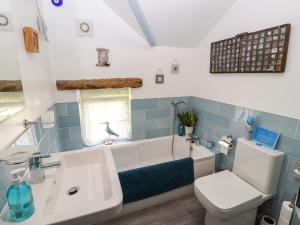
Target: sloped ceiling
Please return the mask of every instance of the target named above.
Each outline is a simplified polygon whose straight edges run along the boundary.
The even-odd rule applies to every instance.
[[[143,30],[135,16],[135,15],[130,6],[127,0],[103,0],[104,3],[115,13],[125,22],[142,38],[146,40]]]
[[[149,45],[154,46],[167,46],[192,48],[197,47],[205,36],[217,23],[227,11],[235,2],[237,0],[102,0],[139,35],[143,38],[148,41]]]

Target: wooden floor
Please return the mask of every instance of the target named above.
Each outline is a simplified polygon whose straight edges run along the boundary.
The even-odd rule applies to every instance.
[[[205,210],[193,195],[179,199],[143,210],[120,218],[103,223],[97,225],[204,225]]]

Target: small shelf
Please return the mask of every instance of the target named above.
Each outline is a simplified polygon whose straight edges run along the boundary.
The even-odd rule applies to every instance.
[[[23,91],[22,82],[21,80],[0,80],[0,92],[21,92]]]
[[[78,80],[57,80],[56,82],[57,90],[71,90],[90,89],[97,89],[118,88],[124,88],[128,87],[133,88],[137,88],[142,87],[143,83],[143,80],[139,78],[114,78],[110,79],[94,79],[86,80],[88,79]]]

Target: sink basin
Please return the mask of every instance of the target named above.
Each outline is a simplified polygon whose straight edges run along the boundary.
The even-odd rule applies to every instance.
[[[50,224],[65,225],[79,225],[94,224],[111,218],[121,211],[122,203],[122,192],[118,177],[117,171],[114,163],[110,149],[106,148],[90,149],[54,154],[48,162],[60,160],[62,162],[62,166],[58,168],[45,170],[46,174],[46,181],[41,184],[36,185],[32,185],[36,210],[35,214],[27,220],[17,224],[24,225],[46,225]],[[10,224],[7,214],[8,210],[3,211],[4,225]]]

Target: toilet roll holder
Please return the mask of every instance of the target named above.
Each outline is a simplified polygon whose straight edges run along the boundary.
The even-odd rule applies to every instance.
[[[219,142],[218,143],[222,146],[228,149],[228,150],[232,150],[234,147],[234,140],[232,135],[227,135],[229,136],[223,136]]]
[[[45,129],[52,128],[54,127],[55,121],[55,116],[54,111],[47,111],[43,113],[42,113],[40,121],[36,121],[32,122],[26,119],[23,120],[23,125],[26,129],[35,124],[42,124]]]
[[[293,175],[294,178],[300,180],[300,161],[296,161],[294,166]]]
[[[232,136],[233,135],[229,135],[227,136],[223,136],[219,142],[218,142],[220,146],[220,152],[227,156],[228,155],[231,153],[234,147],[234,140]]]

